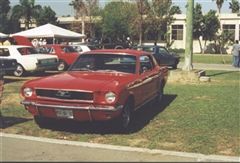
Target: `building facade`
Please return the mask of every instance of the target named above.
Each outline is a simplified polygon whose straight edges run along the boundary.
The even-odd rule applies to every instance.
[[[185,43],[186,37],[186,15],[181,14],[179,15],[175,15],[175,20],[171,25],[171,40],[174,40],[172,45],[171,48],[176,49],[184,49],[185,47],[186,41]],[[219,15],[220,25],[220,31],[218,32],[225,31],[229,31],[233,33],[233,37],[232,40],[240,40],[240,15],[238,14],[221,14]],[[201,51],[200,45],[198,40],[194,40],[193,43],[193,52],[196,53],[200,53]],[[206,46],[207,47],[203,47],[206,52],[209,53],[214,53],[214,48],[213,50],[212,46],[214,42],[208,41],[207,42]],[[225,47],[225,52],[229,54],[231,53],[231,45],[229,45]],[[205,42],[206,41],[201,38],[200,37],[201,44],[204,46]]]

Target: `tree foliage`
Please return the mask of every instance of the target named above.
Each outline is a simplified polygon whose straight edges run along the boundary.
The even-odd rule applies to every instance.
[[[224,2],[224,0],[213,0],[211,1],[215,1],[218,9],[218,13],[221,13],[221,9]]]
[[[19,3],[19,5],[14,6],[12,12],[12,18],[16,19],[17,17],[18,21],[21,17],[24,21],[25,27],[25,29],[29,29],[29,26],[32,21],[38,17],[40,12],[42,8],[40,5],[35,5],[35,0],[20,0]]]
[[[137,16],[135,20],[135,21],[132,22],[132,29],[136,29],[137,30],[132,30],[133,32],[131,33],[135,34],[139,33],[139,43],[141,46],[142,42],[142,38],[144,30],[143,27],[144,19],[144,15],[148,15],[147,14],[150,8],[150,6],[148,2],[148,0],[136,0],[137,10]]]
[[[147,31],[153,33],[153,34],[155,37],[155,41],[157,42],[161,36],[164,36],[168,47],[171,43],[169,42],[170,38],[170,35],[168,27],[174,20],[173,15],[181,12],[180,8],[176,6],[172,6],[172,1],[170,0],[152,0],[152,2],[150,6],[150,9],[147,16],[147,24],[148,26]]]
[[[215,43],[215,53],[219,53],[222,54],[225,52],[223,51],[226,45],[231,42],[234,42],[234,40],[232,40],[233,33],[229,31],[222,31],[220,35],[216,36]],[[225,61],[223,58],[223,62],[225,63]]]
[[[216,11],[212,10],[211,10],[205,15],[204,14],[203,21],[203,38],[206,40],[213,41],[216,35],[216,34],[218,31],[220,27],[220,23],[218,17],[216,15]]]
[[[194,39],[198,39],[201,51],[201,53],[203,53],[203,49],[200,38],[203,34],[203,23],[204,19],[202,11],[202,7],[201,4],[197,3],[196,4],[196,5],[194,9],[193,20],[193,37]]]
[[[3,32],[8,33],[8,28],[9,22],[8,17],[8,13],[10,9],[10,4],[9,0],[0,0],[0,31]]]
[[[57,20],[56,13],[52,10],[50,6],[45,6],[40,10],[39,15],[36,19],[36,22],[38,26],[41,25],[43,25],[49,23],[53,24],[57,24]]]
[[[232,13],[240,13],[240,2],[237,0],[231,0],[233,1],[229,2],[229,8],[231,9]]]
[[[94,30],[93,16],[97,16],[99,13],[99,0],[72,0],[72,2],[68,5],[73,6],[75,13],[75,18],[78,19],[80,17],[82,17],[82,26],[84,20],[83,20],[87,15],[89,18],[89,25],[90,37],[93,37],[95,28]]]
[[[138,11],[136,10],[136,6],[133,3],[118,1],[113,1],[109,3],[108,3],[104,8],[102,16],[102,26],[103,34],[104,36],[112,39],[113,40],[125,40],[127,36],[131,35],[130,34],[131,28],[131,23],[136,17],[136,12],[132,12],[134,11]]]

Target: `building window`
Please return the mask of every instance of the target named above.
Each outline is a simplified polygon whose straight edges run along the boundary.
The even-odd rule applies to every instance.
[[[235,25],[224,25],[222,26],[223,32],[227,32],[231,33],[232,37],[231,35],[231,40],[234,40],[235,38]]]
[[[183,40],[183,25],[172,25],[172,40]]]

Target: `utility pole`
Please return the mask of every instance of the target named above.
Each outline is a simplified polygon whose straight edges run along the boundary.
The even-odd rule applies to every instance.
[[[191,71],[193,68],[192,62],[193,54],[193,16],[194,4],[194,0],[188,0],[187,3],[187,7],[186,24],[186,32],[185,49],[185,63],[182,69],[185,71]]]

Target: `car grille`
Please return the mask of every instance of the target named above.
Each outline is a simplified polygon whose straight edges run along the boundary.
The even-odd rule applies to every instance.
[[[40,89],[36,89],[36,95],[40,97],[49,98],[59,99],[66,100],[80,100],[89,101],[93,101],[93,93],[91,92],[72,91],[60,90],[52,90]]]

